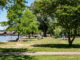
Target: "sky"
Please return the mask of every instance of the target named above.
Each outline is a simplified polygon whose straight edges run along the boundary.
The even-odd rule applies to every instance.
[[[2,12],[0,9],[0,22],[9,20],[7,18],[7,11],[4,9]],[[27,0],[28,2],[28,4],[26,5],[30,6],[33,1],[34,3],[34,0]],[[7,27],[1,27],[0,25],[0,30],[3,30]]]

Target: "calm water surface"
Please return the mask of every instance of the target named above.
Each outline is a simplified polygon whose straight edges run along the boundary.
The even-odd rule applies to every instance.
[[[4,35],[0,36],[0,42],[5,42],[11,40],[16,40],[17,39],[17,35],[15,36],[7,35]]]

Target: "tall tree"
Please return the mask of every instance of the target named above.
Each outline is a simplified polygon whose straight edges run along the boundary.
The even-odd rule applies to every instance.
[[[78,29],[80,25],[80,16],[79,18],[80,10],[80,0],[64,0],[66,1],[61,0],[56,2],[59,3],[58,7],[57,8],[56,15],[58,19],[58,24],[64,28],[68,36],[69,47],[70,46],[72,46],[72,44],[75,39],[77,32]]]
[[[50,16],[46,13],[45,12],[45,11],[49,11],[49,9],[47,7],[48,6],[51,2],[47,0],[48,1],[44,0],[37,0],[31,5],[31,9],[34,13],[35,15],[36,13],[37,19],[40,23],[40,28],[43,32],[44,33],[44,37],[46,37],[46,32],[47,34],[48,29],[50,26],[49,27],[50,20],[53,20],[51,19],[55,20],[54,19],[51,17],[55,15],[53,14],[50,15]],[[46,5],[46,7],[45,6],[43,5]],[[50,4],[50,6],[51,6],[51,5]]]
[[[18,39],[16,40],[19,40],[19,37],[21,30],[20,31],[21,27],[19,26],[21,22],[21,18],[24,12],[26,5],[25,6],[26,0],[11,0],[10,4],[11,2],[11,4],[8,8],[8,12],[7,16],[9,20],[8,19],[7,25],[8,23],[8,27],[7,30],[12,30],[18,33]]]
[[[36,33],[38,31],[38,25],[39,24],[35,15],[29,10],[27,9],[24,12],[20,18],[20,21],[19,22],[16,22],[16,20],[13,20],[13,22],[12,21],[10,22],[10,21],[7,21],[7,22],[2,22],[2,24],[4,26],[8,25],[8,27],[7,30],[9,30],[9,31],[15,31],[15,32],[18,32],[18,38],[17,41],[19,40],[19,36],[20,34],[29,34],[33,32]],[[14,14],[16,15],[14,12],[12,12],[11,16],[13,16]],[[13,22],[15,22],[13,23]],[[11,24],[12,23],[12,24]]]
[[[29,34],[33,32],[36,33],[38,30],[38,26],[39,24],[36,17],[30,10],[26,9],[21,19],[21,22],[19,26],[21,26],[21,30],[22,34]]]

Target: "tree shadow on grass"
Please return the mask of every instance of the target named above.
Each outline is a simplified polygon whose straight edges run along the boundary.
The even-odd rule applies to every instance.
[[[27,50],[27,48],[0,48],[0,52],[26,52]]]
[[[22,39],[37,39],[35,37],[31,38],[27,38],[29,37],[25,38]]]
[[[80,48],[80,45],[73,44],[71,47],[67,44],[38,44],[34,45],[31,46],[35,47],[43,47],[56,48]]]
[[[35,40],[22,40],[24,42],[33,41]]]
[[[35,60],[34,57],[26,55],[0,55],[0,60]]]

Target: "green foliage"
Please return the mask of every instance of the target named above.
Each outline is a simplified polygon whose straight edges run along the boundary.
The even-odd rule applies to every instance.
[[[21,18],[25,9],[26,6],[25,5],[26,1],[25,3],[25,0],[19,0],[21,1],[17,0],[12,0],[11,3],[12,3],[8,8],[8,12],[7,16],[9,20],[7,21],[8,25],[7,31],[8,30],[12,31],[10,30],[20,33],[21,32],[21,28],[20,27],[22,26],[19,26],[21,22]],[[19,1],[19,2],[18,3],[18,1]]]
[[[79,27],[79,16],[80,12],[79,11],[79,5],[80,7],[79,3],[80,5],[80,0],[73,0],[75,1],[71,0],[64,0],[66,1],[62,0],[57,0],[57,3],[59,3],[57,8],[56,13],[58,20],[59,25],[60,25],[67,30],[70,29],[71,30]]]
[[[56,8],[55,1],[57,0],[38,0],[40,1],[35,1],[34,3],[36,12],[38,12],[42,14],[46,14],[53,13],[55,10],[55,6]],[[53,7],[53,8],[52,9],[52,7]],[[54,11],[51,11],[52,10]]]
[[[48,29],[48,33],[53,34],[54,34],[54,31],[53,31],[55,28],[57,24],[57,23],[55,19],[54,20],[50,20]]]
[[[51,29],[53,28],[49,29],[51,26],[50,24],[52,19],[52,22],[54,22],[54,14],[53,13],[49,15],[49,14],[50,13],[54,11],[50,11],[50,9],[54,9],[55,8],[51,8],[54,4],[50,2],[53,2],[53,0],[37,0],[32,4],[31,9],[34,13],[35,15],[36,13],[37,19],[38,20],[40,24],[39,25],[39,30],[40,28],[43,32],[45,37],[46,35],[46,33],[50,31],[48,30],[53,30]],[[49,11],[49,13],[47,12]]]
[[[76,7],[68,6],[65,5],[61,7],[63,9],[58,9],[56,12],[56,13],[58,16],[57,15],[58,19],[59,25],[63,26],[61,27],[68,29],[66,28],[70,29],[74,29],[75,27],[76,24],[77,26],[78,21],[75,19],[78,19],[74,16],[76,16],[75,11],[76,11]],[[76,22],[77,23],[75,23],[75,22]]]
[[[55,27],[54,31],[54,35],[57,37],[59,36],[62,30],[61,27]]]
[[[37,32],[38,30],[38,23],[36,17],[31,11],[27,9],[25,11],[26,5],[25,6],[26,0],[19,0],[21,1],[17,0],[9,0],[11,5],[8,7],[8,12],[7,16],[9,20],[6,22],[4,22],[0,23],[4,26],[8,26],[8,28],[6,30],[18,32],[20,34],[26,34],[32,32]]]
[[[60,2],[57,7],[56,10],[57,8],[56,13],[56,15],[58,19],[58,24],[65,29],[66,33],[67,33],[68,37],[69,46],[72,46],[72,42],[73,42],[76,36],[78,28],[79,28],[80,24],[80,16],[79,18],[80,10],[80,0],[73,0],[75,1],[72,0],[68,1],[70,0],[65,0],[65,2],[62,0],[58,1]]]
[[[1,9],[6,6],[6,5],[8,1],[6,0],[0,0],[0,9]]]
[[[72,0],[69,1],[68,0],[66,0],[66,2],[61,1],[60,5],[57,8],[56,14],[58,19],[58,24],[63,27],[67,33],[67,35],[69,33],[69,35],[72,35],[72,34],[75,35],[76,34],[76,32],[80,25],[80,20],[79,19],[80,19],[79,14],[80,14],[79,9],[80,7],[79,7],[80,5],[79,4],[80,4],[80,1],[78,0],[72,2]],[[77,3],[75,3],[76,1]],[[64,3],[62,4],[62,3]],[[74,3],[75,3],[75,4]]]
[[[21,19],[21,22],[19,26],[22,26],[20,27],[22,32],[25,34],[29,33],[34,32],[36,33],[38,30],[38,23],[36,17],[30,10],[26,9]]]
[[[7,21],[2,21],[4,22],[0,22],[1,26],[7,26],[8,25]]]

